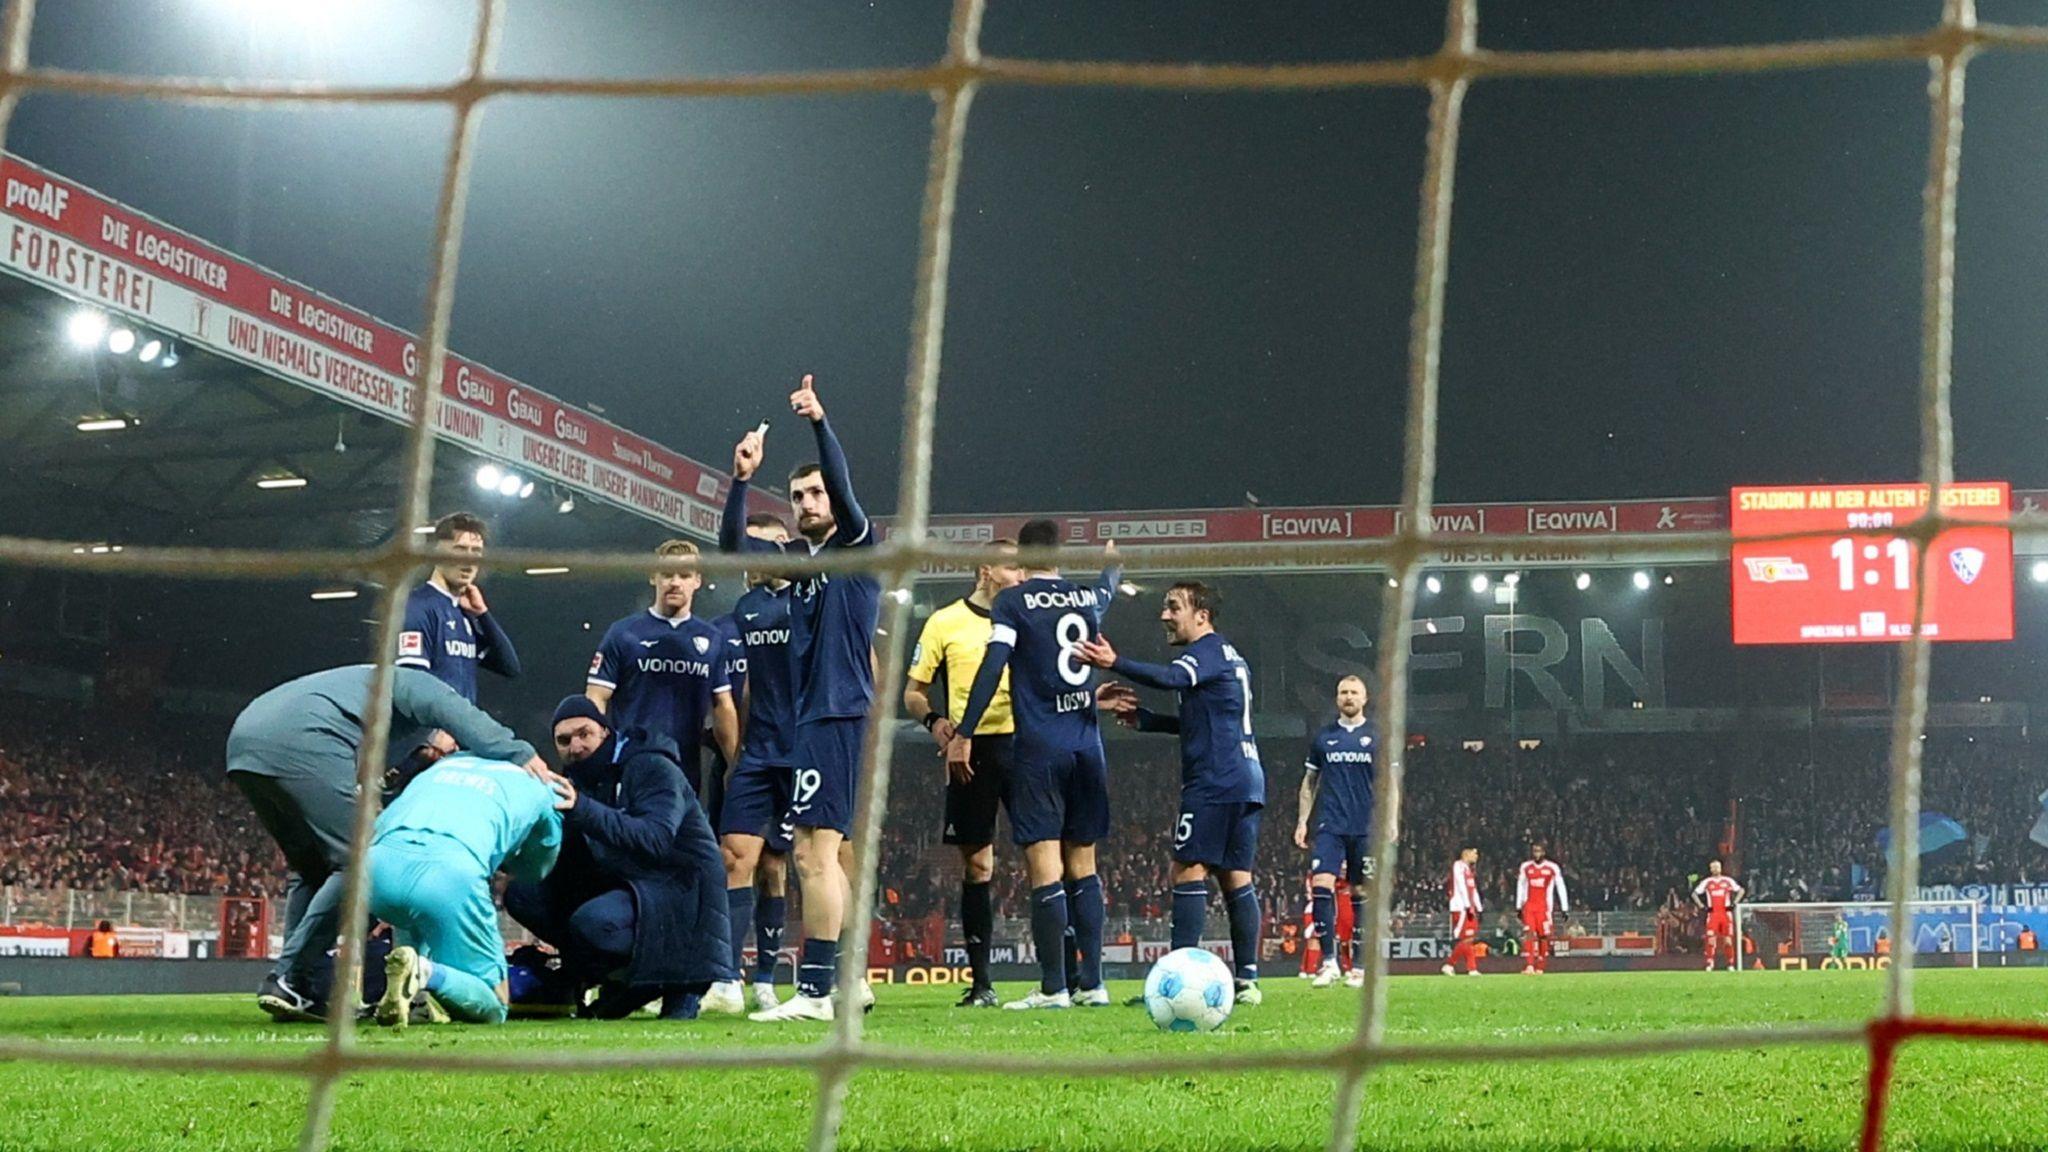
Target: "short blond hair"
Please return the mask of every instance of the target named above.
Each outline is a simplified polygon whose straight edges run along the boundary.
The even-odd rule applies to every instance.
[[[656,548],[655,552],[658,557],[689,556],[694,557],[700,555],[700,548],[696,543],[685,539],[676,538],[665,541]]]

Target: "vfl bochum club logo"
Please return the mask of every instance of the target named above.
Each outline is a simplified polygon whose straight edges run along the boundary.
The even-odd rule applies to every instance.
[[[710,642],[708,638],[699,636],[693,638],[696,649],[700,655],[707,654],[710,646]]]
[[[1973,584],[1983,568],[1985,554],[1982,550],[1970,547],[1953,549],[1949,556],[1950,565],[1957,577],[1966,585]]]

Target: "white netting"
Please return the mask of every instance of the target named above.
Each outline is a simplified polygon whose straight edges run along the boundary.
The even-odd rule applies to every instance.
[[[492,75],[503,0],[480,0],[466,70],[453,84],[379,87],[126,76],[37,68],[27,59],[34,0],[11,0],[0,36],[0,140],[22,93],[40,91],[221,103],[445,104],[457,114],[437,202],[427,321],[398,523],[425,521],[438,402],[479,110],[488,101],[539,95],[694,98],[926,90],[936,107],[923,205],[895,536],[872,553],[836,553],[825,569],[867,568],[906,592],[924,562],[973,561],[973,550],[924,541],[954,205],[970,101],[981,84],[1260,91],[1385,86],[1424,87],[1431,93],[1412,310],[1401,527],[1388,541],[1176,549],[1173,563],[1221,568],[1343,562],[1381,565],[1402,579],[1384,609],[1381,635],[1402,635],[1413,613],[1417,571],[1429,553],[1436,454],[1438,363],[1461,102],[1471,81],[1502,77],[1616,77],[1806,69],[1909,60],[1928,62],[1931,127],[1924,205],[1920,480],[1938,490],[1952,481],[1951,374],[1955,205],[1966,64],[1978,50],[2048,48],[2048,28],[1980,25],[1972,0],[1945,0],[1939,24],[1919,34],[1676,50],[1493,52],[1477,47],[1477,0],[1449,0],[1445,44],[1430,56],[1388,61],[1273,66],[1032,61],[983,57],[977,42],[986,0],[955,0],[944,58],[929,67],[741,76],[600,80]],[[822,1044],[763,1049],[482,1056],[358,1051],[351,1013],[334,1013],[325,1047],[305,1058],[110,1049],[0,1040],[0,1057],[130,1068],[262,1071],[310,1076],[312,1089],[302,1148],[324,1148],[337,1082],[358,1068],[515,1071],[788,1066],[815,1070],[821,1085],[809,1147],[834,1146],[847,1079],[858,1067],[1086,1075],[1278,1068],[1334,1072],[1341,1081],[1330,1146],[1355,1143],[1363,1077],[1381,1062],[1545,1059],[1868,1040],[1874,1055],[1864,1143],[1877,1139],[1893,1047],[1919,1033],[2048,1039],[2040,1029],[1911,1021],[1912,952],[1893,957],[1884,1015],[1863,1026],[1736,1030],[1463,1049],[1385,1044],[1385,941],[1404,762],[1398,754],[1382,759],[1373,853],[1378,862],[1367,925],[1365,1004],[1354,1039],[1334,1049],[1218,1055],[1051,1057],[911,1051],[862,1042],[860,1012],[843,1012]],[[405,587],[432,555],[421,536],[401,532],[388,547],[352,552],[268,552],[134,547],[110,556],[74,556],[69,542],[0,538],[0,560],[32,566],[178,575],[371,577],[383,583],[374,700],[387,702]],[[1920,740],[1926,714],[1929,644],[1917,627],[1901,663],[1892,732],[1890,914],[1895,935],[1906,925],[1918,871]],[[890,743],[871,722],[856,838],[862,863],[841,970],[863,969],[875,889],[874,852],[890,785]],[[1385,748],[1405,748],[1408,647],[1381,646],[1378,703]],[[583,572],[644,573],[643,554],[506,551],[494,554],[494,565],[576,564]],[[884,683],[901,678],[910,597],[886,598]],[[345,923],[364,920],[363,852],[375,813],[369,802],[357,813]],[[1633,537],[1626,546],[1644,557],[1704,547],[1728,555],[1727,533]],[[799,562],[708,556],[700,566],[708,574],[794,570]],[[387,737],[386,710],[375,706],[362,767],[368,797]],[[1952,522],[1937,510],[1904,530],[1925,565],[1929,541]],[[352,928],[340,954],[341,987],[358,983],[362,943]],[[1460,540],[1474,547],[1530,544],[1515,534]],[[893,701],[878,692],[873,720],[886,720]],[[1127,562],[1142,570],[1147,551],[1133,548]]]
[[[1905,951],[1917,956],[1960,957],[1972,968],[1978,967],[1983,940],[1982,904],[1975,901],[1912,900],[1907,902],[1907,931],[1903,937],[1894,937],[1889,904],[1881,901],[1743,903],[1737,906],[1735,921],[1737,953],[1745,970],[1798,966],[1872,967],[1888,965],[1894,952]]]

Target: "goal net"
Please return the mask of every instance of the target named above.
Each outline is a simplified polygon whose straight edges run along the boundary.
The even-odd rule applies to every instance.
[[[1966,68],[1980,51],[2048,48],[2048,29],[1979,25],[1973,0],[1946,0],[1939,22],[1913,32],[1782,43],[1583,51],[1499,51],[1480,47],[1478,0],[1449,0],[1442,48],[1413,58],[1257,65],[1029,60],[985,56],[979,47],[985,0],[954,0],[943,55],[920,67],[768,74],[701,74],[629,79],[500,74],[493,65],[506,5],[479,0],[464,73],[452,83],[370,86],[92,73],[30,59],[35,4],[13,0],[0,27],[0,143],[21,96],[40,93],[241,105],[409,105],[453,114],[435,212],[422,337],[405,367],[413,420],[394,471],[402,478],[397,523],[427,524],[447,355],[479,114],[486,104],[547,98],[699,100],[888,93],[929,94],[934,112],[922,198],[893,532],[879,547],[784,559],[715,555],[657,565],[721,578],[867,571],[883,583],[878,684],[904,683],[913,589],[926,571],[973,566],[986,551],[927,537],[955,209],[972,98],[984,86],[1238,92],[1410,89],[1427,95],[1408,347],[1399,516],[1386,539],[1127,549],[1132,572],[1343,565],[1376,568],[1390,581],[1376,635],[1399,638],[1418,623],[1418,586],[1445,549],[1434,523],[1441,351],[1461,115],[1471,84],[1563,78],[1690,76],[1909,63],[1929,70],[1916,405],[1920,434],[1916,480],[1932,490],[1927,514],[1902,530],[1916,566],[1934,565],[1928,543],[1956,522],[1939,497],[1954,480],[1952,377],[1956,220]],[[174,1074],[263,1073],[304,1078],[310,1086],[302,1148],[326,1148],[339,1087],[369,1069],[497,1075],[723,1067],[786,1068],[816,1075],[809,1149],[837,1146],[849,1081],[862,1070],[1071,1078],[1287,1069],[1329,1075],[1337,1084],[1328,1147],[1357,1146],[1363,1085],[1373,1070],[1395,1063],[1584,1059],[1764,1045],[1861,1044],[1872,1052],[1863,1143],[1877,1145],[1895,1048],[1913,1036],[1946,1035],[2048,1040],[2048,1028],[1965,1025],[1915,1015],[1912,975],[1923,924],[1957,934],[1958,912],[1918,906],[1921,742],[1928,711],[1929,636],[1916,626],[1898,643],[1889,754],[1890,904],[1837,906],[1853,939],[1915,938],[1890,956],[1881,1015],[1864,1022],[1629,1036],[1591,1035],[1476,1052],[1465,1045],[1387,1043],[1387,954],[1411,694],[1409,645],[1377,643],[1373,710],[1385,756],[1379,761],[1362,1010],[1349,1036],[1287,1048],[1198,1047],[1070,1057],[996,1045],[977,1051],[929,1051],[868,1041],[861,1012],[841,1009],[823,1042],[736,1053],[693,1043],[631,1053],[578,1050],[491,1053],[359,1045],[353,1012],[332,1012],[323,1048],[245,1055],[0,1037],[0,1058]],[[69,539],[0,537],[0,563],[98,577],[343,578],[374,582],[376,668],[347,883],[338,987],[354,988],[360,975],[366,903],[365,863],[389,734],[388,709],[407,591],[443,551],[415,530],[373,546],[318,549],[83,546]],[[846,919],[839,988],[857,988],[875,912],[881,824],[890,802],[894,691],[875,693],[853,835],[862,864]],[[643,579],[650,565],[642,551],[508,548],[492,552],[493,566]],[[1733,545],[1726,531],[1626,532],[1578,543],[1646,562],[1693,552],[1727,559]],[[1825,939],[1833,912],[1756,906],[1743,917],[1748,932],[1778,934],[1804,950]],[[1574,538],[1541,535],[1511,522],[1459,542],[1503,554],[1555,547]],[[1073,554],[1046,547],[1019,554],[1026,566],[1056,566]],[[1914,584],[1914,619],[1925,619],[1927,580]],[[2003,521],[2017,535],[2042,533],[2038,521]]]
[[[1737,906],[1735,921],[1737,950],[1745,969],[1889,967],[1897,951],[1910,950],[1918,965],[1979,967],[1979,951],[1983,943],[1980,901],[1908,901],[1905,933],[1895,940],[1890,904],[1878,901],[1745,903]]]

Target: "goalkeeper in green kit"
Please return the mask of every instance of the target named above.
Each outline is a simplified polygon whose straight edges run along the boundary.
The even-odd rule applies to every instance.
[[[1829,957],[1838,963],[1844,962],[1848,958],[1850,951],[1849,929],[1845,918],[1838,914],[1835,918],[1829,939]]]

